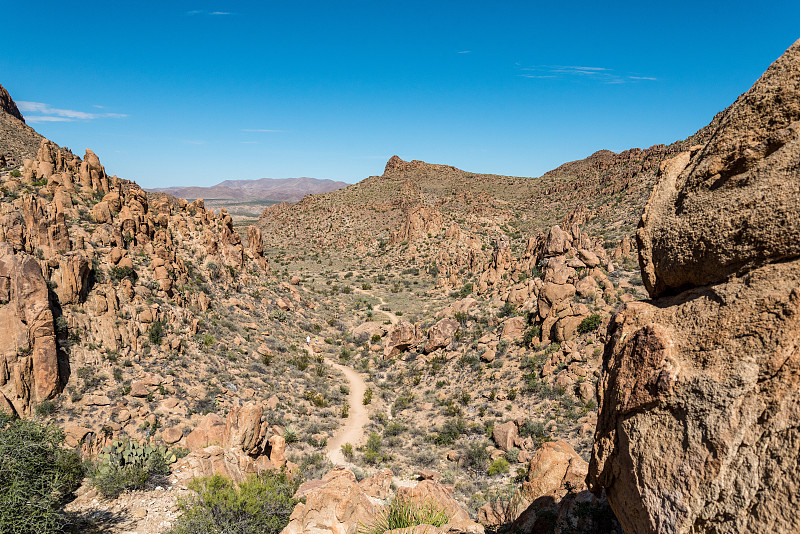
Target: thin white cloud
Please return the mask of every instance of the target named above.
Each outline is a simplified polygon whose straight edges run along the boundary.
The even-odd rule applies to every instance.
[[[17,106],[23,114],[27,122],[70,122],[80,120],[91,120],[103,118],[126,118],[127,114],[111,113],[92,113],[74,110],[55,108],[46,103],[26,101],[17,101]]]
[[[611,84],[621,84],[630,82],[645,81],[657,81],[657,78],[646,76],[637,76],[626,73],[621,73],[609,68],[603,67],[568,65],[537,65],[529,67],[519,67],[524,73],[517,75],[521,77],[539,79],[545,78],[582,79],[594,80],[600,83]]]
[[[268,133],[285,132],[285,130],[273,129],[241,129],[242,132],[255,133]]]
[[[231,12],[217,11],[195,10],[186,11],[186,15],[192,16],[196,15],[219,16],[231,15]]]
[[[74,122],[74,120],[66,117],[48,116],[34,116],[30,117],[25,117],[27,123],[55,122]]]
[[[469,54],[472,52],[469,50],[465,50],[463,51],[459,51],[456,53],[461,54]]]

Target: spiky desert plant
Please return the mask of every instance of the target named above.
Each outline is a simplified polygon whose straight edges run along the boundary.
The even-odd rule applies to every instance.
[[[396,497],[392,502],[381,510],[370,524],[363,524],[359,523],[358,534],[382,534],[392,530],[412,527],[420,525],[430,525],[436,527],[440,527],[446,524],[450,518],[445,510],[433,502],[416,502],[410,498]]]

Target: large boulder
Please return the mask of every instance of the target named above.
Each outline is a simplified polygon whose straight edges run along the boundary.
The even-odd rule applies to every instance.
[[[277,469],[287,465],[284,437],[277,435],[269,435],[269,425],[264,416],[262,405],[250,402],[242,406],[233,406],[224,420],[216,414],[208,414],[203,420],[184,440],[191,453],[179,463],[176,469],[180,480],[184,482],[198,476],[209,476],[215,473],[220,473],[238,482],[245,479],[249,473],[258,473],[267,469]]]
[[[515,444],[515,442],[519,437],[517,425],[513,421],[509,421],[502,424],[496,424],[494,427],[492,436],[499,449],[508,452]]]
[[[384,344],[384,358],[388,359],[396,356],[405,351],[413,345],[417,344],[419,340],[419,332],[417,327],[413,324],[407,321],[400,321],[391,327],[386,337]]]
[[[430,328],[428,332],[428,340],[424,349],[425,354],[441,348],[447,347],[452,341],[453,337],[460,327],[460,323],[453,319],[441,319]]]
[[[324,476],[321,481],[313,481],[312,487],[304,491],[305,503],[297,504],[290,518],[289,524],[283,529],[282,534],[299,534],[303,533],[326,534],[347,534],[354,531],[358,528],[359,521],[363,523],[374,517],[379,507],[362,488],[351,471],[343,468],[336,468]]]
[[[601,378],[598,383],[599,415],[587,482],[598,495],[603,489],[626,533],[748,532],[753,533],[796,532],[800,517],[797,495],[800,484],[800,305],[800,46],[798,41],[726,112],[707,147],[666,164],[662,179],[651,195],[639,232],[641,272],[654,301],[628,303],[609,325]]]
[[[718,282],[735,273],[740,273],[765,262],[779,261],[800,255],[800,216],[800,173],[797,168],[800,136],[800,40],[770,66],[760,79],[726,111],[717,130],[705,146],[666,165],[646,207],[637,236],[644,283],[653,297],[669,290]]]
[[[11,243],[0,243],[0,409],[30,415],[33,406],[58,394],[63,386],[54,330],[54,318],[50,305],[49,291],[40,266],[36,259],[23,253],[14,255]]]
[[[394,496],[391,495],[392,471],[384,469],[358,483],[352,472],[342,467],[337,467],[318,480],[314,480],[303,483],[296,494],[295,498],[304,498],[305,502],[297,504],[282,534],[312,533],[317,534],[347,534],[367,529],[379,517],[388,499],[394,498],[417,505],[431,504],[444,511],[449,520],[443,527],[420,526],[407,531],[431,534],[458,533],[483,534],[483,527],[471,520],[467,511],[462,508],[445,487],[431,480],[423,480],[415,486],[399,488]]]
[[[723,284],[690,290],[674,297],[663,298],[654,304],[642,302],[629,303],[611,322],[599,387],[600,409],[589,481],[596,490],[604,489],[626,532],[691,532],[700,525],[713,532],[787,532],[800,523],[800,510],[795,501],[800,482],[800,430],[797,426],[800,412],[800,260],[785,263],[767,265]]]

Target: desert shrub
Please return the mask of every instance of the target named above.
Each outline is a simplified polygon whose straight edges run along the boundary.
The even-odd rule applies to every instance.
[[[541,336],[541,326],[535,325],[530,327],[525,331],[523,339],[523,343],[525,347],[531,347],[535,341],[539,340]]]
[[[397,436],[401,434],[407,430],[406,426],[396,421],[392,421],[386,425],[383,432],[384,436],[388,437],[392,437]]]
[[[277,534],[288,524],[290,515],[298,501],[292,498],[299,485],[300,478],[290,479],[284,471],[266,471],[257,476],[252,474],[237,487],[231,480],[216,474],[212,477],[193,480],[188,486],[198,494],[180,503],[181,514],[167,534],[220,534],[224,533],[247,534]]]
[[[57,407],[56,403],[51,400],[44,400],[34,408],[37,415],[41,416],[45,416],[53,414],[57,411]]]
[[[346,443],[341,446],[342,453],[348,460],[352,460],[354,456],[354,450],[353,445],[349,443]]]
[[[371,338],[371,342],[374,344],[380,343],[382,338],[381,335],[377,334],[373,334]]]
[[[284,430],[283,436],[285,441],[287,444],[292,443],[299,441],[299,437],[295,428],[291,426],[287,426]]]
[[[497,317],[501,318],[516,315],[516,307],[512,302],[507,302],[497,311]]]
[[[12,169],[14,170],[10,171],[10,176],[16,178],[18,178],[22,176],[22,172],[17,169]]]
[[[545,442],[550,441],[550,437],[543,422],[535,422],[529,419],[528,418],[519,429],[519,435],[524,438],[529,437],[533,438],[537,445],[540,445]]]
[[[463,419],[459,417],[459,418],[448,419],[438,431],[434,439],[437,444],[445,445],[449,445],[456,441],[463,433],[466,433],[466,425]]]
[[[588,333],[597,330],[602,320],[600,314],[592,314],[581,321],[577,328],[579,333]]]
[[[414,399],[413,393],[409,393],[398,396],[392,406],[392,414],[393,416],[402,411],[407,409],[411,406]]]
[[[380,435],[373,432],[369,436],[363,452],[364,461],[369,464],[374,465],[378,463],[383,459],[383,455],[381,454],[382,444],[382,440]]]
[[[109,271],[109,276],[112,281],[118,283],[122,280],[126,278],[130,279],[133,283],[137,278],[137,273],[133,268],[125,266],[112,266]]]
[[[404,529],[420,525],[430,525],[436,527],[440,527],[448,523],[450,519],[445,510],[432,502],[421,503],[402,498],[395,498],[390,504],[381,510],[370,524],[358,524],[358,534],[380,534],[397,529]]]
[[[464,298],[470,295],[473,291],[474,286],[472,282],[467,282],[469,283],[464,284],[457,294],[458,297],[463,298]]]
[[[373,394],[373,392],[372,388],[367,388],[363,396],[363,405],[369,405],[371,402]]]
[[[169,473],[169,465],[177,460],[177,454],[163,446],[159,447],[148,444],[140,444],[134,441],[122,441],[114,440],[102,450],[98,462],[90,476],[90,481],[104,497],[115,498],[124,491],[145,488],[151,483],[156,484],[160,482],[163,477]]]
[[[64,433],[56,425],[45,425],[34,421],[10,418],[0,412],[0,493],[0,532],[12,532],[22,534],[38,534],[61,531],[66,523],[63,510],[66,499],[80,484],[83,474],[83,466],[77,453],[63,448]]]
[[[311,480],[320,479],[334,467],[332,463],[328,459],[325,454],[318,452],[314,452],[314,453],[303,456],[299,463],[302,478],[306,480]]]
[[[509,472],[510,466],[508,460],[504,457],[500,457],[495,460],[488,468],[488,475],[492,476]]]
[[[475,443],[468,443],[465,448],[462,456],[464,464],[464,467],[473,469],[477,471],[483,470],[486,466],[490,457],[486,441],[483,441]]]
[[[159,320],[152,323],[148,331],[148,336],[151,343],[155,345],[160,345],[163,339],[164,331],[164,324]]]

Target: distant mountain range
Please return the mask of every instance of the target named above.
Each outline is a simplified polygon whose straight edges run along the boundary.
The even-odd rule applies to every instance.
[[[296,202],[302,199],[305,195],[325,193],[341,189],[349,185],[345,182],[304,177],[279,179],[265,178],[253,180],[226,180],[213,186],[205,187],[171,187],[147,189],[152,192],[163,192],[177,197],[189,199],[201,198],[205,199],[245,201],[281,201]]]

